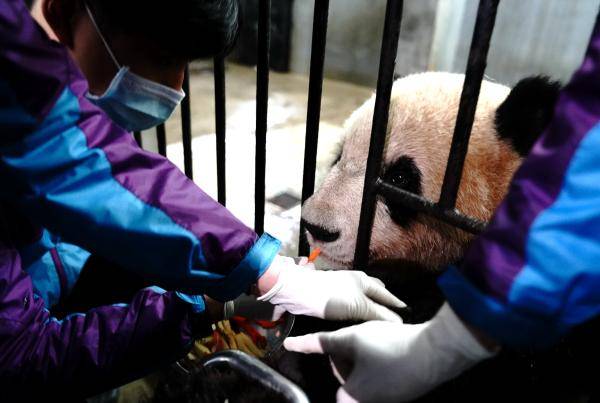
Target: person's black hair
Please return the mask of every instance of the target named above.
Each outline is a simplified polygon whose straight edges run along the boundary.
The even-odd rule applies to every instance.
[[[159,0],[84,0],[89,5],[103,33],[109,36],[118,34],[133,35],[146,38],[156,44],[158,54],[168,58],[190,61],[196,59],[207,58],[227,53],[233,46],[237,37],[240,15],[238,0],[173,0],[169,1]]]

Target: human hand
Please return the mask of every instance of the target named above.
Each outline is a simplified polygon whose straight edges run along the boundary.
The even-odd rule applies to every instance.
[[[267,301],[282,308],[291,313],[312,316],[325,319],[346,320],[383,320],[401,322],[401,318],[385,306],[400,308],[407,306],[387,290],[382,282],[359,271],[331,271],[315,270],[313,265],[297,265],[292,258],[278,256],[274,261],[270,269],[276,270],[278,274],[277,280],[271,289],[257,299]]]
[[[480,361],[492,356],[497,352],[488,350],[481,345],[451,309],[447,303],[431,321],[422,324],[412,325],[394,322],[373,321],[327,333],[318,333],[288,338],[283,342],[286,349],[295,352],[329,354],[335,374],[342,386],[338,391],[337,402],[399,402],[412,400],[424,394],[444,382],[456,376]]]

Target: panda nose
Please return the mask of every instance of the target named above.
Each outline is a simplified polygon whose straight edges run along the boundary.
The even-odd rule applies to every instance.
[[[318,225],[312,224],[302,219],[302,223],[309,233],[317,240],[324,242],[332,242],[338,239],[340,235],[340,231],[332,232]]]

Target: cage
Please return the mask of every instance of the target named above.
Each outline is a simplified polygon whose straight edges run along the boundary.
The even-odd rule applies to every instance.
[[[403,0],[388,0],[386,6],[377,80],[375,104],[362,198],[360,218],[354,255],[354,268],[366,267],[369,259],[369,247],[377,199],[380,195],[401,206],[406,207],[473,234],[477,234],[485,228],[486,223],[462,213],[456,209],[456,201],[481,86],[484,76],[487,56],[500,0],[480,0],[466,65],[464,84],[462,90],[440,196],[438,200],[431,200],[400,188],[382,178],[382,160],[385,150],[390,102],[403,8]],[[254,229],[260,235],[265,229],[265,193],[267,121],[269,110],[269,87],[271,28],[271,0],[258,0],[256,14],[256,89],[255,138]],[[330,7],[329,0],[316,0],[314,6],[306,123],[301,202],[305,202],[315,191],[315,176],[324,75],[325,51]],[[221,58],[213,59],[217,178],[217,200],[226,206],[226,116],[225,97],[226,79],[225,60]],[[188,95],[183,101],[181,108],[181,127],[185,175],[193,180],[192,129],[190,106],[190,73],[186,71],[183,89]],[[164,124],[156,128],[156,139],[159,153],[166,156],[166,129]],[[309,247],[305,237],[299,236],[298,255],[308,255]],[[136,139],[141,145],[141,133],[134,133]],[[300,221],[300,233],[304,231],[304,224]]]

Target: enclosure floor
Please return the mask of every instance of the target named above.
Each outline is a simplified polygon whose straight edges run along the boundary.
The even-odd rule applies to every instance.
[[[268,202],[266,207],[265,230],[284,242],[284,253],[296,255],[300,208],[298,202],[294,203],[293,198],[300,198],[301,190],[308,84],[308,76],[270,72],[267,147],[266,199],[286,193],[287,206],[283,207]],[[252,68],[228,63],[226,70],[226,123],[227,207],[247,225],[252,226],[254,221],[254,187],[255,113],[256,71]],[[216,171],[213,74],[209,64],[192,66],[190,84],[193,140],[192,144],[194,177],[195,182],[211,196],[216,197]],[[317,183],[328,170],[339,148],[343,124],[353,111],[372,95],[373,89],[339,81],[326,79],[323,86],[323,93],[317,162]],[[178,167],[183,168],[183,150],[181,140],[181,124],[179,109],[167,123],[167,155]],[[146,149],[156,150],[155,131],[143,133],[143,144]]]

